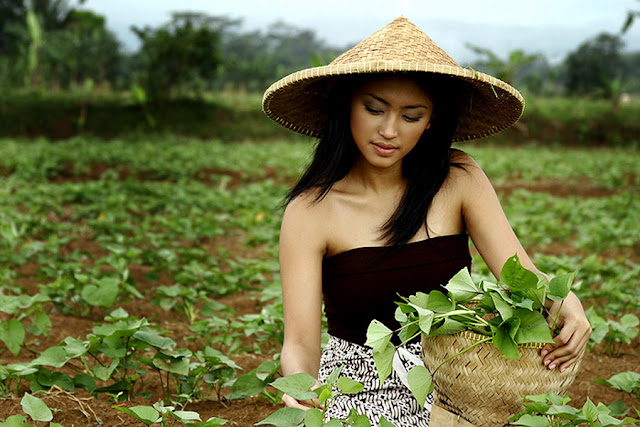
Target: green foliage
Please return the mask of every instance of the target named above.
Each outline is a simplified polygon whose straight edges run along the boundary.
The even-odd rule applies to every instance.
[[[72,10],[66,20],[64,29],[57,30],[48,32],[41,50],[41,56],[42,78],[46,81],[48,86],[57,86],[68,90],[73,84],[77,87],[85,87],[85,96],[91,93],[91,89],[94,84],[106,83],[115,84],[118,76],[119,64],[122,56],[119,43],[115,35],[107,29],[105,18],[87,10]]]
[[[484,342],[491,342],[506,358],[519,359],[519,344],[553,342],[544,314],[548,315],[545,303],[547,299],[561,302],[569,294],[576,272],[559,275],[548,281],[543,275],[537,275],[522,267],[517,256],[513,256],[504,263],[498,284],[485,281],[475,284],[466,268],[457,273],[444,287],[448,292],[447,296],[435,289],[428,294],[418,293],[409,297],[403,297],[403,302],[398,302],[395,317],[401,325],[400,330],[392,331],[376,320],[372,321],[367,331],[366,345],[372,347],[374,358],[380,381],[384,381],[391,371],[395,347],[389,340],[397,333],[403,345],[421,335],[434,336],[454,333],[469,330],[487,337],[445,360],[440,365]],[[418,365],[409,371],[409,386],[419,403],[423,405],[427,396],[434,389],[432,376],[439,366],[432,373]]]
[[[53,418],[53,413],[45,403],[40,399],[27,393],[25,393],[21,401],[21,405],[24,412],[31,417],[34,421],[51,421]]]
[[[610,97],[612,94],[609,82],[617,77],[621,72],[622,67],[621,54],[623,43],[620,36],[603,33],[593,39],[585,41],[573,52],[566,57],[567,77],[567,89],[570,94],[586,94],[603,93],[605,97]]]
[[[176,138],[114,140],[106,143],[86,138],[77,138],[63,142],[0,140],[0,272],[2,321],[1,350],[10,357],[10,349],[33,352],[33,361],[0,365],[0,395],[11,397],[57,387],[72,392],[82,388],[90,394],[125,399],[133,383],[144,397],[151,381],[161,386],[165,401],[178,408],[197,398],[240,399],[250,395],[278,403],[282,392],[269,385],[277,377],[278,361],[266,362],[251,372],[239,371],[232,358],[240,352],[275,352],[282,341],[283,325],[277,257],[277,243],[282,197],[308,160],[313,146],[306,141],[232,144]],[[618,351],[627,352],[629,336],[637,330],[624,315],[638,313],[640,297],[636,284],[640,269],[635,256],[640,208],[635,193],[640,162],[636,149],[555,149],[536,146],[510,147],[477,144],[464,146],[479,162],[497,185],[510,219],[540,270],[569,274],[580,268],[580,278],[571,288],[606,321],[608,331],[594,350],[603,350],[609,336]],[[455,315],[441,322],[429,313],[452,308],[450,297],[440,292],[403,301],[413,312],[398,312],[399,317],[415,316],[417,322],[401,332],[403,341],[423,329],[437,327],[443,333],[462,329]],[[180,348],[150,319],[131,317],[121,309],[123,304],[136,305],[144,299],[168,310],[178,311],[190,325],[183,337],[191,350]],[[98,319],[93,332],[85,337],[66,337],[58,346],[40,348],[38,337],[49,332],[52,310]],[[508,343],[517,322],[529,321],[498,297],[485,300],[505,316],[516,319],[504,324],[504,341]],[[242,291],[256,312],[238,313],[216,299]],[[474,296],[480,284],[458,276],[450,288],[458,301]],[[396,348],[385,340],[386,330],[381,335],[381,351],[374,356],[377,366],[388,366]],[[488,269],[477,256],[473,261],[473,274],[491,281]],[[518,289],[527,287],[529,280],[515,269],[504,276],[516,279]],[[410,382],[428,386],[423,372],[411,371]],[[564,294],[566,282],[553,281],[554,294]],[[260,104],[244,97],[241,108],[249,110]],[[317,426],[318,412],[312,411],[307,422]],[[549,107],[545,114],[560,114],[561,105]],[[575,110],[587,121],[590,114],[576,104]],[[24,339],[9,329],[19,330],[18,322],[24,330]],[[107,298],[95,298],[95,292],[102,290]],[[522,162],[522,158],[535,158],[536,162]],[[349,391],[348,380],[340,383]],[[234,248],[242,247],[242,257]]]
[[[268,385],[275,381],[280,369],[280,364],[270,361],[264,361],[257,368],[250,372],[237,377],[231,387],[227,399],[242,399],[251,396],[261,396],[273,403],[277,403],[281,397],[276,393],[272,393],[269,389]]]
[[[163,426],[173,426],[177,421],[181,425],[185,425],[195,427],[215,427],[225,425],[227,420],[214,417],[202,422],[199,414],[195,412],[191,411],[176,410],[175,406],[165,406],[163,402],[155,402],[152,406],[140,405],[129,407],[114,406],[114,408],[135,418],[147,425],[156,424]]]
[[[538,54],[527,54],[522,50],[518,49],[510,52],[506,61],[502,59],[491,50],[468,43],[465,45],[476,54],[484,58],[479,61],[475,61],[475,65],[486,68],[489,74],[512,85],[516,76],[521,69],[539,59],[542,56]]]
[[[25,344],[26,331],[36,336],[45,335],[51,330],[51,322],[48,316],[44,311],[43,303],[49,301],[46,296],[39,294],[33,296],[25,295],[6,295],[0,294],[0,310],[10,316],[9,320],[0,321],[0,339],[14,356],[17,356],[21,347]],[[31,322],[30,326],[25,326],[27,319]]]
[[[632,371],[626,371],[614,375],[607,380],[605,379],[594,379],[594,381],[602,384],[607,385],[619,390],[634,395],[640,402],[640,373]]]
[[[187,85],[201,84],[216,77],[218,67],[220,63],[219,42],[221,35],[215,18],[198,13],[174,13],[170,22],[156,29],[146,27],[142,29],[135,27],[131,28],[143,44],[140,52],[141,68],[141,83],[150,98],[154,99],[171,96],[177,89],[199,89]]]
[[[525,410],[513,417],[510,425],[514,425],[534,427],[544,427],[549,426],[556,427],[581,426],[600,427],[624,425],[640,425],[640,420],[629,417],[621,418],[615,418],[624,415],[617,403],[607,406],[602,403],[595,404],[588,398],[582,408],[578,408],[568,405],[571,399],[565,396],[560,396],[554,393],[549,393],[532,396],[526,396],[527,401],[523,403]]]
[[[622,344],[630,344],[640,331],[639,326],[640,320],[636,315],[628,313],[621,316],[619,320],[611,319],[607,319],[597,313],[593,306],[588,308],[586,312],[593,329],[592,335],[590,336],[589,343],[592,350],[600,350],[608,354],[619,355]]]
[[[228,87],[262,93],[271,83],[291,72],[301,69],[328,64],[340,51],[327,45],[312,31],[283,22],[276,22],[272,24],[264,31],[240,32],[239,27],[241,20],[228,20],[221,42],[221,51],[225,60],[222,65],[220,79],[217,87]]]
[[[357,394],[363,390],[363,385],[349,378],[341,376],[342,366],[331,373],[324,384],[319,387],[312,389],[316,382],[315,378],[305,373],[300,373],[277,379],[271,383],[274,388],[298,400],[310,400],[317,401],[318,407],[307,410],[286,407],[278,410],[263,420],[253,425],[269,425],[277,427],[297,427],[301,426],[312,427],[371,427],[371,423],[366,415],[359,415],[354,408],[349,413],[345,419],[330,418],[326,416],[326,410],[337,397],[344,394]],[[382,416],[379,425],[385,427],[394,426]]]
[[[636,18],[640,18],[640,10],[630,10],[629,12],[628,10],[627,18],[624,23],[621,31],[623,34],[627,32],[632,25],[634,21]]]

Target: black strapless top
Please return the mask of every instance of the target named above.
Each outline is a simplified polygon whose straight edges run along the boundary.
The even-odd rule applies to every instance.
[[[394,331],[400,326],[394,318],[397,301],[401,301],[400,295],[407,297],[421,291],[426,293],[439,288],[464,267],[470,268],[471,264],[467,234],[434,237],[430,239],[406,244],[397,251],[389,252],[387,247],[367,247],[357,248],[326,258],[323,262],[323,294],[329,334],[362,345],[366,342],[366,331],[371,321],[377,319]]]

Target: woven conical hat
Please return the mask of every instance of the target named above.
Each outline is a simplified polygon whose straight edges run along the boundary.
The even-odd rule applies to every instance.
[[[327,80],[335,76],[370,73],[409,72],[421,72],[450,76],[467,82],[470,90],[464,91],[457,130],[454,136],[454,141],[477,139],[499,132],[513,125],[521,116],[524,106],[524,99],[517,90],[505,82],[486,74],[470,69],[460,67],[446,52],[439,47],[423,32],[406,18],[401,16],[339,56],[328,65],[305,69],[286,76],[269,87],[263,96],[263,109],[268,116],[278,123],[299,133],[315,137],[321,137],[327,121],[325,106],[327,99]]]

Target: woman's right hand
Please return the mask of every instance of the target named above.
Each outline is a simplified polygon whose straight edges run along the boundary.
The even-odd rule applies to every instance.
[[[283,403],[288,407],[301,409],[306,410],[314,408],[322,409],[320,404],[317,398],[313,399],[305,400],[298,400],[286,394],[285,393],[282,397]],[[321,386],[321,384],[317,379],[315,385],[310,389],[313,390]]]

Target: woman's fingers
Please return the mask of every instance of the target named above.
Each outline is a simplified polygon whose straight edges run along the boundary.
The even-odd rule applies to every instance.
[[[567,322],[561,331],[554,339],[554,343],[545,345],[541,351],[543,358],[543,364],[550,369],[558,368],[562,371],[566,370],[571,364],[578,360],[585,350],[591,333],[591,328],[588,322],[584,325],[580,322]]]
[[[291,396],[285,394],[282,398],[283,403],[288,407],[301,409],[303,410],[307,410],[313,408],[312,402],[308,400],[304,401],[300,401],[291,397]]]
[[[283,403],[288,407],[296,408],[306,410],[313,408],[319,408],[319,404],[318,399],[306,400],[301,401],[294,398],[290,396],[285,394],[282,398]]]

